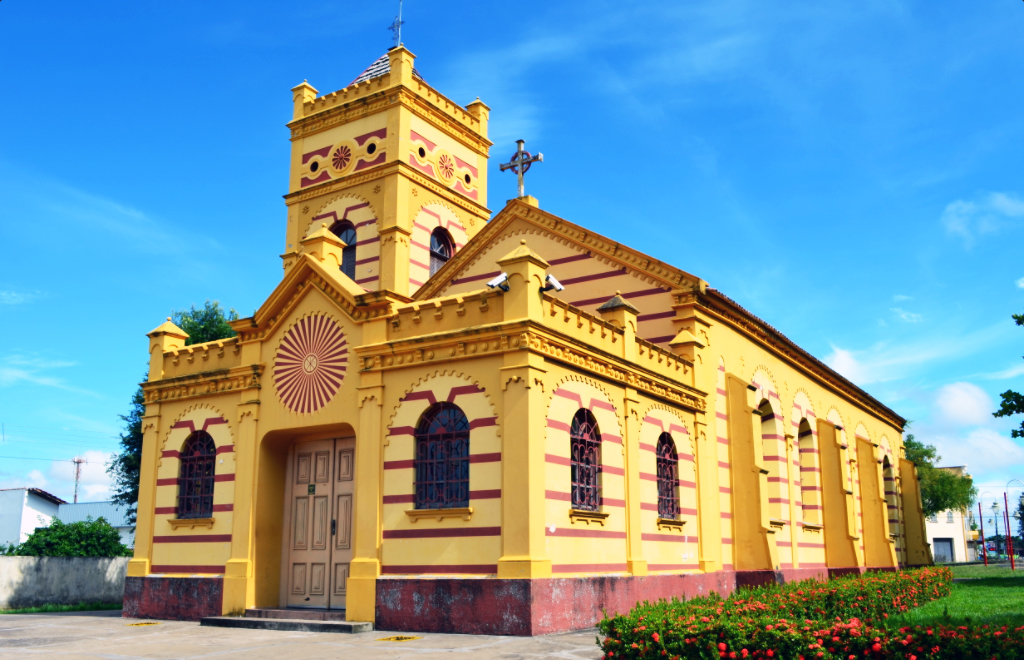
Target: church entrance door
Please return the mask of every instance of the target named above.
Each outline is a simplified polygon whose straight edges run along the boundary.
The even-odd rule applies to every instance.
[[[290,463],[289,517],[288,532],[287,605],[291,607],[345,609],[346,582],[352,557],[352,546],[354,475],[354,438],[298,442],[293,448]]]

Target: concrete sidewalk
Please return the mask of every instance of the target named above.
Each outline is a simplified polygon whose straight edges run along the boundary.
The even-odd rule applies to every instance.
[[[131,658],[177,659],[215,657],[219,660],[284,660],[290,658],[305,660],[349,658],[365,660],[409,658],[423,660],[446,657],[453,653],[474,659],[559,658],[571,660],[596,660],[602,656],[595,642],[596,630],[551,635],[531,638],[471,635],[422,634],[420,639],[402,642],[377,641],[384,637],[415,634],[379,631],[357,634],[304,633],[200,627],[197,623],[123,619],[119,611],[106,612],[43,614],[0,615],[0,659],[47,658],[126,660]],[[130,625],[149,622],[156,625]]]

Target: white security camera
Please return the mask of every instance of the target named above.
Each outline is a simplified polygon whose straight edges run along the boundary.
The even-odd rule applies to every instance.
[[[488,282],[487,285],[490,288],[498,288],[507,293],[510,289],[508,282],[508,273],[502,272],[501,274]]]
[[[545,277],[546,285],[542,286],[540,290],[544,292],[554,290],[557,292],[562,292],[565,288],[553,275],[549,274]]]

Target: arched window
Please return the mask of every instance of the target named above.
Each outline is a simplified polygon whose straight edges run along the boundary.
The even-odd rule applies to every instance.
[[[821,524],[822,518],[822,500],[820,462],[814,434],[808,421],[805,417],[800,422],[798,430],[799,468],[801,495],[801,507],[804,522],[812,524]]]
[[[672,436],[668,432],[660,434],[656,449],[658,500],[658,517],[665,519],[677,519],[680,512],[678,489],[679,484],[678,465],[678,456]]]
[[[212,437],[204,431],[197,431],[188,438],[180,455],[179,493],[177,511],[179,519],[208,518],[212,516],[213,505],[216,447]]]
[[[432,509],[469,507],[469,421],[461,409],[453,404],[445,402],[436,404],[425,413],[418,426],[415,435],[416,447],[415,470],[415,508],[420,509]]]
[[[336,235],[346,246],[343,250],[341,271],[351,279],[355,280],[356,251],[357,235],[354,227],[348,220],[335,223],[329,230]]]
[[[432,231],[430,242],[430,261],[429,268],[431,277],[450,259],[454,252],[454,244],[448,232],[444,228],[438,227]]]
[[[571,446],[571,505],[574,510],[598,511],[600,502],[599,472],[600,468],[600,433],[595,419],[591,412],[581,408],[573,417],[570,430]]]

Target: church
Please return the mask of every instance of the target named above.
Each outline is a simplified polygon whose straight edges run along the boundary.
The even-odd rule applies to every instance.
[[[429,85],[414,67],[414,54],[402,46],[392,48],[344,89],[322,95],[305,81],[294,89],[282,280],[252,317],[233,322],[234,338],[186,346],[187,334],[168,320],[148,333],[150,355],[135,552],[126,579],[125,616],[191,620],[222,615],[369,622],[381,630],[533,635],[592,627],[604,611],[624,612],[638,601],[732,591],[738,587],[931,564],[915,468],[903,455],[904,419],[697,276],[543,210],[537,199],[521,194],[492,215],[487,198],[489,108],[479,99],[463,107]]]

